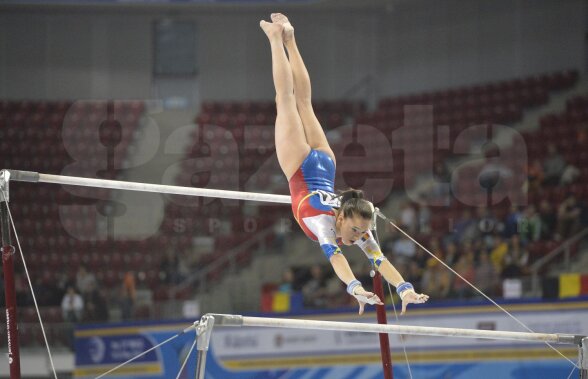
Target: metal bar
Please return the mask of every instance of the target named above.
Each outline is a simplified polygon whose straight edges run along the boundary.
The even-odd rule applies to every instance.
[[[19,340],[17,324],[17,308],[14,275],[14,263],[15,249],[12,245],[10,231],[10,225],[8,215],[8,193],[10,173],[3,171],[0,175],[0,203],[0,223],[1,245],[2,261],[5,286],[5,296],[7,336],[9,369],[10,373],[10,379],[21,379],[20,364],[20,355]]]
[[[382,281],[382,277],[381,275],[374,265],[369,275],[373,278],[373,285],[374,293],[380,298],[384,305],[376,305],[377,320],[379,324],[387,324],[387,321],[385,305],[385,296]],[[391,356],[391,352],[388,334],[384,333],[379,334],[380,349],[384,379],[393,379],[393,370]],[[379,246],[380,244],[377,228],[377,221],[379,210],[379,208],[375,207],[372,218],[372,233]],[[392,298],[391,301],[395,301]]]
[[[147,192],[167,194],[232,199],[241,200],[291,204],[291,196],[259,193],[198,188],[157,184],[88,178],[46,174],[13,170],[2,170],[11,172],[13,181],[21,181],[79,186],[98,188],[103,188]]]
[[[206,363],[207,352],[208,352],[211,334],[215,321],[214,315],[204,315],[201,319],[196,328],[197,347],[198,353],[197,366],[196,379],[205,379]]]
[[[216,326],[239,326],[262,327],[290,328],[320,330],[330,330],[351,331],[371,333],[384,333],[441,336],[509,340],[513,340],[533,342],[545,342],[578,345],[580,336],[565,334],[532,333],[526,332],[494,331],[470,329],[415,326],[395,325],[386,325],[362,323],[308,320],[252,317],[235,315],[213,314]]]
[[[204,379],[205,377],[206,365],[207,351],[199,350],[198,349],[197,360],[197,366],[196,379]]]
[[[379,335],[380,349],[382,357],[382,362],[384,377],[384,379],[393,379],[393,373],[390,348],[389,337],[387,333],[380,333]],[[373,280],[374,293],[384,302],[385,298],[384,294],[381,274],[376,270]],[[386,325],[387,321],[385,305],[376,305],[377,320],[379,324]]]
[[[19,340],[17,326],[17,310],[15,289],[14,280],[14,247],[7,245],[3,245],[1,249],[2,253],[2,260],[5,284],[5,293],[7,337],[8,347],[8,358],[10,370],[10,379],[20,379],[20,357]]]

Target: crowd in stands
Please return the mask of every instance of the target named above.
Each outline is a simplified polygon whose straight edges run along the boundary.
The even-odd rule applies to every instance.
[[[58,275],[58,280],[54,281],[47,277],[33,278],[33,286],[36,299],[44,322],[55,325],[49,337],[52,342],[72,348],[73,330],[76,324],[108,322],[110,320],[109,309],[119,308],[122,320],[129,320],[134,318],[133,311],[134,300],[136,295],[135,274],[130,271],[126,274],[121,284],[114,293],[107,291],[92,272],[85,265],[80,265],[74,277],[64,272]],[[34,306],[33,298],[22,266],[17,266],[18,270],[15,274],[15,285],[17,304],[20,313],[19,320],[27,325],[24,330],[34,330],[36,342],[42,344],[37,315]],[[34,337],[29,340],[30,335],[24,332],[24,346],[36,343]],[[0,302],[4,303],[4,281],[2,280]]]
[[[528,204],[523,206],[500,205],[489,207],[464,206],[451,192],[452,172],[440,158],[434,161],[432,185],[414,201],[407,201],[394,217],[406,231],[457,272],[490,296],[504,296],[505,284],[524,278],[535,260],[588,225],[585,200],[588,190],[587,153],[579,149],[588,142],[587,100],[585,96],[574,100],[566,116],[552,116],[557,122],[562,117],[568,122],[565,128],[551,125],[534,134],[528,144],[527,180],[522,189]],[[197,215],[188,207],[168,205],[161,235],[157,236],[159,255],[150,255],[146,244],[129,245],[122,242],[104,255],[97,247],[90,255],[86,245],[68,243],[70,237],[58,236],[53,240],[56,227],[49,216],[55,217],[58,204],[68,204],[70,194],[63,192],[55,195],[39,186],[41,196],[25,188],[14,187],[13,198],[23,206],[14,208],[25,232],[36,237],[27,239],[25,249],[32,253],[31,264],[37,272],[32,278],[39,305],[48,311],[49,321],[57,323],[96,322],[139,318],[137,292],[140,288],[152,290],[155,301],[171,299],[168,289],[182,282],[199,267],[218,259],[218,253],[243,243],[252,233],[214,238],[212,252],[199,261],[191,249],[192,239],[203,227],[194,221],[214,212],[204,207]],[[474,299],[478,294],[441,264],[395,230],[381,231],[383,251],[405,278],[434,299]],[[354,300],[346,294],[345,288],[326,261],[321,265],[288,268],[281,283],[269,288],[276,293],[299,294],[303,307],[323,309],[354,305]],[[69,108],[69,104],[38,104],[39,110],[32,112],[25,103],[4,105],[8,128],[0,128],[5,140],[33,146],[24,139],[26,132],[34,136],[37,121],[54,120],[49,129],[52,137],[47,145],[61,148],[60,131],[63,116],[55,117]],[[210,108],[200,118],[199,123],[223,123],[224,118],[238,122],[231,130],[239,141],[250,121],[259,127],[246,129],[254,137],[271,145],[272,136],[262,133],[273,116],[273,105],[267,104],[260,109],[254,104],[244,105],[244,110],[206,121],[221,110]],[[29,152],[23,150],[20,155],[14,142],[4,150],[5,158],[14,168],[60,172],[64,163],[58,160],[47,169],[28,162]],[[31,293],[23,271],[16,273],[17,299],[25,314],[23,322],[34,323]],[[282,251],[291,237],[272,218],[258,217],[274,230],[270,246],[277,251]],[[123,132],[127,145],[144,106],[130,103],[131,120]],[[178,218],[190,221],[182,243],[175,246],[172,242]],[[359,120],[358,115],[366,110],[344,104],[332,109],[344,117]],[[369,289],[371,281],[368,260],[362,272],[356,268],[356,275]],[[249,155],[242,161],[249,173],[255,172],[261,164]],[[242,208],[235,208],[235,213],[222,215],[235,224],[243,224]],[[259,174],[261,188],[268,187],[273,172]],[[338,126],[342,123],[341,116],[328,118],[324,125]],[[78,272],[50,272],[52,267],[69,267]],[[75,225],[79,216],[87,216],[80,212],[63,222]],[[548,138],[554,131],[565,134],[567,139]],[[46,251],[57,247],[66,252],[60,255]],[[446,93],[440,102],[448,101],[456,94]],[[0,302],[4,300],[3,279],[0,283]],[[80,149],[94,142],[81,140]],[[89,222],[86,229],[93,232],[96,226]],[[110,310],[119,311],[120,317],[112,317]],[[109,134],[111,139],[118,140],[114,129]],[[194,295],[194,288],[188,288],[187,297]],[[214,140],[220,150],[223,138]],[[437,200],[451,198],[449,205]],[[43,200],[43,206],[34,206],[39,199]],[[300,233],[294,224],[291,233]],[[191,166],[184,174],[194,174]],[[409,168],[412,174],[420,171],[416,168]],[[285,209],[285,217],[290,217],[289,209]],[[248,262],[252,253],[246,250]],[[62,202],[51,203],[54,197]],[[362,253],[351,250],[345,254]],[[389,115],[384,112],[384,122]],[[401,108],[399,103],[392,108]]]
[[[118,304],[123,320],[132,319],[132,307],[136,293],[135,274],[130,271],[125,275],[120,285],[114,293],[105,291],[104,286],[99,283],[94,274],[87,269],[85,265],[80,265],[74,277],[62,272],[57,281],[51,281],[42,277],[36,280],[33,285],[37,302],[41,309],[46,308],[61,307],[61,318],[57,321],[73,323],[86,322],[103,322],[109,320],[108,309],[114,305]],[[24,272],[18,271],[15,277],[15,286],[18,306],[22,308],[34,306],[33,299]]]
[[[426,204],[437,196],[442,197],[447,187],[428,187],[428,197],[422,197],[416,202],[408,201],[401,206],[397,218],[401,227],[431,251],[436,258],[432,257],[394,228],[390,228],[381,242],[382,251],[400,271],[406,280],[415,284],[419,290],[430,295],[432,299],[467,299],[481,297],[474,289],[444,266],[439,260],[446,264],[490,297],[522,297],[521,280],[530,274],[530,265],[548,251],[533,248],[538,245],[554,248],[559,243],[573,236],[588,224],[588,208],[582,197],[569,190],[571,185],[580,179],[580,170],[567,162],[554,144],[550,143],[547,148],[548,154],[542,161],[537,160],[529,163],[528,179],[522,189],[528,194],[529,202],[524,206],[512,206],[504,213],[503,206],[493,207],[463,207],[458,217],[448,221],[446,230],[432,227],[431,220],[437,208]],[[350,305],[343,285],[333,273],[331,267],[325,262],[325,266],[299,267],[287,270],[278,291],[294,292],[298,291],[302,294],[304,306],[310,308],[326,308]],[[450,174],[442,163],[435,167],[436,183],[449,180]],[[559,201],[554,203],[546,193],[561,193]],[[370,288],[371,280],[367,273],[359,279]],[[587,128],[580,128],[578,138],[585,138]],[[358,253],[350,250],[347,254]]]
[[[508,288],[530,274],[530,265],[537,257],[532,257],[528,247],[534,242],[548,240],[552,235],[572,236],[580,225],[588,225],[586,218],[587,208],[571,194],[555,210],[548,202],[542,202],[539,213],[535,210],[535,206],[515,207],[502,219],[496,218],[490,209],[478,208],[475,217],[468,208],[455,223],[455,231],[439,236],[429,233],[429,224],[420,224],[422,233],[411,222],[406,230],[414,229],[420,237],[428,237],[420,241],[438,258],[490,297],[520,296],[520,283],[514,295],[507,295]],[[430,295],[432,299],[468,299],[482,296],[437,260],[429,255],[410,240],[392,228],[388,236],[381,243],[382,250],[403,275],[406,280],[415,284],[419,290]],[[288,268],[284,273],[282,282],[277,288],[278,292],[289,293],[300,292],[303,297],[303,305],[308,308],[333,308],[351,305],[344,286],[334,274],[329,264],[306,267]],[[367,288],[371,287],[371,279],[368,268],[358,276]],[[410,212],[420,215],[411,205],[405,205],[405,216]],[[421,211],[429,213],[428,207],[420,206]],[[349,250],[348,254],[359,253]]]

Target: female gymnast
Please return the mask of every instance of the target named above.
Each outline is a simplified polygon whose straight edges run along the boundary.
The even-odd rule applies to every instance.
[[[365,304],[384,304],[374,293],[366,291],[355,277],[345,257],[341,252],[339,245],[358,245],[386,280],[394,286],[402,301],[402,315],[409,303],[423,303],[428,300],[428,295],[416,293],[411,283],[405,282],[400,274],[382,253],[370,230],[374,209],[373,204],[364,199],[362,191],[348,190],[338,195],[334,195],[334,186],[336,159],[311,105],[311,85],[308,73],[296,44],[293,27],[284,14],[274,13],[271,17],[272,22],[261,21],[260,26],[268,37],[271,46],[273,79],[276,92],[277,117],[275,124],[275,141],[278,160],[281,168],[288,179],[292,200],[292,210],[298,223],[308,237],[318,242],[337,275],[347,286],[347,292],[356,298],[359,304],[359,314],[363,313]]]

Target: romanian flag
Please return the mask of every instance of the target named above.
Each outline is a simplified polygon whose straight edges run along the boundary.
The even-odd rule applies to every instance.
[[[559,298],[568,298],[581,296],[588,295],[588,275],[584,275],[573,273],[569,273],[565,274],[561,274],[559,277]]]
[[[272,305],[272,311],[275,312],[286,312],[290,311],[290,293],[286,292],[276,292],[273,294]]]
[[[297,311],[303,309],[303,298],[301,293],[297,292],[283,292],[270,287],[262,289],[261,306],[262,312],[284,312]]]
[[[561,274],[559,278],[559,298],[565,298],[576,297],[580,295],[580,291],[581,287],[580,285],[581,281],[581,276],[578,274]]]

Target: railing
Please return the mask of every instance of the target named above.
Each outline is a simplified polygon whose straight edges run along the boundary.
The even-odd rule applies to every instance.
[[[250,249],[259,244],[258,250],[266,251],[265,241],[268,236],[273,233],[273,228],[270,227],[260,232],[257,232],[255,237],[248,240],[231,250],[221,256],[216,260],[188,277],[181,283],[171,289],[171,299],[175,298],[176,293],[181,291],[191,286],[197,282],[198,284],[198,290],[201,294],[206,292],[206,281],[207,275],[223,266],[228,265],[230,272],[236,272],[237,268],[237,256],[241,253]]]
[[[532,285],[532,290],[534,295],[538,295],[540,292],[539,288],[540,286],[539,273],[547,264],[564,253],[564,258],[563,262],[564,266],[567,270],[571,269],[570,260],[572,246],[579,242],[588,235],[588,228],[586,228],[564,242],[561,245],[531,265]]]

